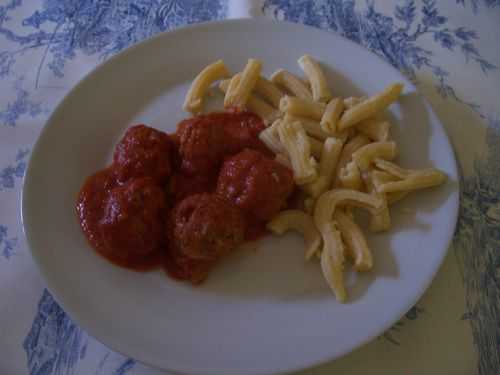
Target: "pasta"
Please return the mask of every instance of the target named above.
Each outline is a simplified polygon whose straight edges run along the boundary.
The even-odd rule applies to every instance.
[[[388,205],[391,205],[398,202],[404,198],[409,194],[409,191],[399,191],[401,192],[385,193]]]
[[[386,194],[380,193],[377,192],[374,182],[375,179],[374,176],[377,171],[373,171],[364,174],[364,179],[367,191],[382,200],[382,209],[377,212],[371,212],[371,216],[369,226],[369,230],[373,232],[379,232],[386,231],[390,228],[391,224],[391,218],[390,213],[388,207],[388,203],[387,199]]]
[[[299,65],[304,72],[310,83],[312,91],[312,96],[314,101],[323,102],[328,102],[332,96],[325,77],[323,72],[318,62],[308,55],[303,55],[298,61]]]
[[[270,124],[281,116],[280,112],[276,109],[258,97],[250,95],[247,100],[246,105],[248,109],[261,117],[265,124]],[[219,87],[220,90],[225,93],[229,92],[231,85],[231,81],[235,86],[239,80],[238,75],[236,75],[230,80],[225,80],[220,82]]]
[[[260,76],[262,64],[259,60],[253,59],[249,59],[237,83],[235,83],[234,90],[232,89],[231,85],[226,94],[224,105],[226,108],[235,107],[233,108],[243,109],[246,107],[246,103]]]
[[[339,130],[343,130],[373,116],[388,107],[392,103],[397,100],[401,93],[403,88],[402,83],[398,83],[389,86],[380,93],[367,99],[347,110],[342,116],[339,122]]]
[[[334,214],[334,220],[336,221],[342,237],[346,245],[346,253],[354,262],[354,268],[358,271],[364,272],[373,268],[373,257],[361,229],[354,221],[351,217],[340,210],[336,210]]]
[[[224,60],[219,60],[204,68],[195,78],[192,83],[185,98],[183,109],[188,112],[195,114],[202,111],[204,98],[211,84],[220,79],[228,78],[230,74],[223,61]]]
[[[342,302],[346,300],[346,293],[342,275],[344,258],[343,254],[344,248],[336,222],[332,219],[338,205],[344,204],[348,204],[373,210],[377,210],[381,208],[382,202],[377,198],[365,193],[347,189],[333,189],[322,194],[319,198],[315,206],[314,215],[314,221],[322,236],[323,240],[323,251],[321,259],[322,268],[324,275],[339,301]]]
[[[296,116],[300,116],[310,118],[314,120],[320,121],[322,117],[326,107],[324,103],[319,103],[308,99],[304,99],[296,97],[285,96],[281,99],[279,109],[283,112]]]
[[[373,141],[379,142],[388,140],[390,133],[390,122],[386,121],[375,118],[371,118],[362,121],[355,125],[356,130],[360,133],[365,135]]]
[[[395,142],[375,142],[366,145],[360,148],[352,154],[352,158],[358,166],[362,171],[367,170],[376,158],[390,159],[391,160],[395,158],[397,154],[397,148]]]
[[[304,190],[308,192],[313,198],[317,198],[324,192],[330,188],[334,175],[344,141],[333,137],[331,137],[326,139],[323,145],[319,165],[319,175],[316,181],[303,186]]]
[[[340,98],[335,98],[330,101],[327,105],[323,114],[320,124],[323,131],[330,134],[334,135],[339,132],[337,130],[338,121],[344,109],[344,103]]]
[[[321,232],[324,225],[331,221],[336,208],[340,205],[349,205],[366,209],[373,212],[377,212],[383,208],[383,203],[381,199],[372,195],[365,193],[349,189],[333,189],[324,193],[319,197],[315,207],[314,216],[315,223],[320,231]]]
[[[257,81],[255,86],[255,90],[257,94],[267,101],[276,108],[279,108],[279,104],[281,99],[285,94],[273,83],[264,77],[260,76]]]
[[[287,151],[289,157],[291,162],[295,181],[299,186],[313,181],[317,178],[316,164],[313,157],[311,157],[311,146],[308,138],[304,130],[298,121],[292,122],[282,122],[278,127],[278,132],[281,143]]]
[[[367,99],[364,97],[351,97],[353,96],[346,98],[343,101],[345,108],[349,109]]]
[[[346,143],[341,153],[339,161],[336,170],[336,176],[334,182],[334,187],[340,187],[341,183],[340,182],[340,175],[341,171],[352,159],[352,154],[357,150],[365,145],[370,143],[369,139],[364,135],[358,134]]]
[[[311,216],[300,210],[286,210],[281,212],[267,224],[267,228],[274,233],[281,235],[290,230],[294,230],[302,234],[304,237],[306,248],[305,257],[307,261],[320,249],[322,242],[321,236],[315,225]]]
[[[355,162],[351,161],[345,167],[341,169],[339,176],[339,180],[342,187],[355,190],[361,190],[363,184],[358,166]]]
[[[446,175],[442,172],[434,168],[423,169],[419,170],[411,170],[402,168],[393,163],[387,162],[381,159],[376,159],[375,164],[376,166],[384,168],[387,172],[383,171],[374,171],[374,185],[378,192],[385,193],[396,193],[407,192],[420,189],[433,187],[441,184],[446,181]]]
[[[232,105],[229,98],[233,97],[236,90],[240,81],[241,73],[236,73],[230,80],[226,81],[222,81],[219,85],[219,88],[225,93],[224,102],[224,108],[228,108]]]
[[[390,206],[415,190],[433,187],[446,182],[446,174],[436,169],[406,169],[393,162],[398,152],[396,143],[390,140],[391,123],[382,117],[382,112],[400,97],[404,84],[396,83],[388,86],[381,92],[369,97],[333,97],[320,64],[312,56],[304,55],[297,60],[307,79],[307,81],[281,68],[268,79],[261,75],[262,62],[250,58],[242,71],[231,77],[222,60],[207,66],[194,80],[185,100],[184,109],[196,114],[202,110],[204,99],[212,82],[220,80],[219,88],[225,94],[223,107],[240,110],[248,109],[260,116],[267,127],[259,132],[259,138],[274,154],[274,160],[292,170],[295,183],[301,188],[293,198],[293,209],[283,210],[267,223],[267,228],[278,236],[290,230],[300,232],[304,238],[306,260],[318,257],[323,275],[339,302],[345,302],[347,295],[343,274],[346,258],[352,261],[353,269],[360,273],[371,270],[374,264],[373,256],[362,230],[355,220],[353,212],[355,208],[365,208],[370,216],[368,229],[373,232],[387,231],[391,226]]]
[[[370,180],[375,189],[377,189],[383,184],[387,182],[392,182],[397,181],[402,179],[388,173],[384,171],[377,170],[373,170],[369,175],[370,175]]]
[[[419,173],[419,170],[414,170],[406,169],[402,168],[396,164],[386,160],[377,158],[374,162],[375,166],[381,170],[384,171],[393,176],[403,179],[407,177],[412,174]],[[379,174],[381,176],[383,175]]]
[[[321,255],[320,262],[323,274],[326,280],[339,302],[345,302],[347,295],[343,279],[344,257],[344,247],[339,230],[338,230],[335,222],[331,221],[326,223],[325,224],[322,233],[324,244]]]
[[[285,88],[291,93],[297,97],[307,100],[313,100],[312,94],[308,86],[299,78],[289,72],[282,69],[280,69],[271,75],[271,81],[276,84]]]
[[[302,125],[307,134],[319,140],[323,141],[329,137],[330,135],[322,130],[318,122],[309,118],[303,117],[294,116],[287,113],[284,117],[284,121],[299,121]]]
[[[428,188],[440,185],[446,181],[446,175],[442,172],[436,169],[427,169],[420,172],[409,175],[405,179],[398,181],[391,182],[387,182],[377,187],[377,191],[381,193],[390,193],[407,191],[411,191],[421,189]]]
[[[278,128],[283,120],[277,119],[271,126],[261,131],[259,135],[259,139],[271,150],[276,154],[282,154],[285,150],[280,141],[278,132]]]

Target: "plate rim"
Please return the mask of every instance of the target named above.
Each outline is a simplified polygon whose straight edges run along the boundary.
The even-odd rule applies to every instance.
[[[419,291],[410,303],[402,305],[398,312],[397,319],[383,319],[386,324],[381,324],[370,335],[366,335],[364,339],[342,350],[340,354],[332,354],[320,360],[315,359],[303,361],[302,365],[293,367],[285,365],[278,370],[256,371],[251,374],[260,375],[289,373],[319,366],[343,357],[364,346],[389,328],[403,316],[423,295],[427,290],[442,266],[451,246],[459,217],[460,205],[460,195],[462,188],[461,171],[451,139],[446,128],[427,99],[415,85],[400,71],[379,55],[362,45],[357,43],[338,33],[308,25],[286,21],[279,21],[265,17],[258,18],[247,18],[216,20],[181,26],[175,29],[158,33],[124,49],[93,68],[77,81],[58,103],[46,121],[37,138],[32,148],[22,184],[20,205],[22,229],[28,248],[36,268],[44,281],[45,285],[55,300],[75,323],[83,330],[106,347],[114,351],[152,368],[169,371],[180,374],[197,374],[204,375],[214,373],[209,371],[202,371],[198,368],[160,367],[141,358],[132,357],[100,339],[100,335],[90,327],[82,323],[81,314],[60,300],[57,292],[59,288],[48,274],[48,270],[44,268],[40,257],[34,249],[31,234],[34,230],[27,225],[28,208],[26,204],[33,166],[33,161],[40,150],[49,130],[60,112],[68,101],[78,92],[83,84],[115,61],[124,58],[129,54],[155,40],[165,38],[168,34],[172,39],[177,33],[198,32],[205,28],[220,27],[243,24],[285,24],[298,29],[309,30],[330,35],[330,37],[342,39],[356,49],[369,53],[398,75],[405,85],[415,91],[429,114],[438,122],[444,133],[444,138],[452,152],[450,156],[457,187],[454,195],[450,196],[454,201],[453,210],[451,216],[450,225],[452,229],[446,236],[446,248],[441,254],[440,259],[431,266],[431,276],[421,283]],[[216,374],[226,373],[222,371]]]

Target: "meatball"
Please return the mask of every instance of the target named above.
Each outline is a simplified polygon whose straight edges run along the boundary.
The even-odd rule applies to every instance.
[[[104,209],[103,216],[99,223],[100,233],[107,252],[115,258],[126,260],[126,259],[150,254],[160,249],[164,240],[164,218],[166,205],[164,192],[160,189],[152,178],[147,178],[134,179],[123,185],[110,190]]]
[[[287,199],[294,189],[293,175],[289,169],[255,150],[245,149],[245,150],[227,159],[221,168],[217,183],[216,194],[235,204],[251,218],[260,221],[268,221],[282,209],[286,204]]]
[[[169,137],[167,134],[144,125],[137,125],[128,129],[124,136],[116,147],[113,158],[114,166],[116,171],[117,179],[121,182],[125,182],[131,179],[141,177],[151,177],[156,181],[163,184],[170,175],[172,170],[171,159],[171,146]]]
[[[205,261],[203,260],[197,260],[187,257],[179,253],[177,253],[168,257],[165,263],[165,268],[169,275],[180,280],[188,280],[195,285],[202,283],[208,276],[215,264],[214,260]]]
[[[218,196],[206,193],[188,196],[173,208],[168,225],[169,238],[173,256],[181,255],[190,259],[208,262],[213,261],[235,249],[243,241],[244,231],[244,220],[238,208]]]
[[[225,134],[227,139],[226,144],[228,145],[227,154],[231,155],[239,152],[246,148],[255,149],[264,152],[269,152],[266,146],[262,143],[258,137],[259,133],[266,127],[260,118],[255,114],[248,112],[242,112],[238,113],[225,113],[226,119]]]
[[[179,124],[177,133],[180,140],[179,154],[181,159],[181,168],[184,173],[191,174],[210,173],[218,168],[226,156],[239,152],[245,148],[257,149],[265,152],[267,149],[257,136],[265,126],[258,116],[247,112],[240,113],[213,113],[194,117],[184,121]]]
[[[179,172],[176,173],[170,178],[169,189],[174,201],[178,202],[191,195],[206,192],[213,192],[215,189],[217,181],[217,175],[198,174],[193,176],[188,176]]]
[[[214,123],[209,116],[199,116],[183,121],[179,124],[177,133],[180,141],[179,153],[181,160],[180,169],[185,173],[191,175],[203,173],[210,173],[218,167],[223,158],[225,153],[224,144],[224,128],[218,123]]]

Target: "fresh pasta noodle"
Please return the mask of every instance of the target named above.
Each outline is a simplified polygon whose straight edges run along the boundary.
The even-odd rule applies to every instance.
[[[332,189],[322,194],[318,199],[315,206],[314,217],[315,222],[321,233],[324,225],[331,220],[338,205],[349,205],[366,209],[372,212],[377,212],[383,208],[383,203],[381,199],[372,195],[350,189]]]
[[[360,133],[365,135],[374,141],[379,142],[388,140],[390,135],[390,122],[376,118],[371,118],[362,121],[355,125],[355,129]]]
[[[318,62],[309,55],[303,55],[298,61],[299,65],[304,72],[310,83],[312,92],[312,96],[314,101],[323,102],[327,102],[331,99],[332,95],[328,86],[326,79],[322,70]]]
[[[230,77],[230,74],[223,61],[224,60],[219,60],[207,66],[196,76],[191,85],[185,98],[183,109],[188,112],[195,114],[200,113],[203,107],[204,98],[210,86],[216,81]]]
[[[355,151],[364,146],[370,143],[370,140],[365,135],[359,134],[348,141],[345,145],[341,153],[339,161],[336,170],[336,176],[334,180],[334,187],[340,187],[341,183],[340,182],[340,173],[343,168],[352,160],[352,155]]]
[[[335,98],[328,102],[320,122],[321,127],[323,131],[329,134],[334,135],[338,133],[337,129],[338,121],[344,109],[344,102],[339,98]]]
[[[354,261],[354,268],[358,271],[363,272],[371,270],[373,266],[373,257],[365,238],[361,229],[350,216],[340,210],[336,210],[334,214],[334,219],[337,223],[339,229],[343,240],[346,246],[346,254]]]
[[[392,182],[401,180],[402,178],[397,177],[384,171],[376,170],[376,169],[371,171],[369,175],[370,177],[370,181],[374,188],[377,189],[383,184],[387,182]]]
[[[305,132],[298,120],[293,122],[282,122],[278,127],[278,132],[281,143],[287,151],[289,157],[291,162],[295,181],[298,185],[301,185],[312,182],[316,179],[317,175],[316,164],[313,157],[311,155],[311,145]]]
[[[312,101],[312,100],[295,97],[286,96],[281,99],[279,109],[283,112],[287,113],[291,115],[305,117],[310,118],[317,121],[320,121],[325,110],[325,104]]]
[[[305,242],[306,248],[305,257],[308,261],[315,253],[319,251],[322,243],[321,235],[317,229],[311,216],[300,210],[286,210],[281,212],[276,216],[267,224],[267,228],[274,233],[281,235],[290,230],[294,230],[303,235]]]
[[[278,128],[283,120],[278,119],[273,122],[273,124],[259,133],[259,139],[272,151],[276,154],[282,154],[285,150],[280,141],[278,132]]]
[[[337,228],[337,224],[333,217],[338,205],[348,204],[376,211],[382,207],[382,203],[380,199],[369,194],[347,189],[333,189],[322,194],[316,203],[314,213],[314,221],[323,238],[323,250],[321,262],[323,273],[333,291],[340,302],[344,302],[346,298],[346,293],[343,278],[344,248],[340,234]]]
[[[289,72],[282,69],[280,69],[271,75],[271,81],[276,84],[285,88],[291,93],[297,97],[308,100],[313,100],[312,94],[309,88],[301,79]]]
[[[320,159],[323,147],[323,143],[320,141],[316,139],[311,137],[306,137],[308,138],[311,149],[311,153],[315,158],[319,160]]]
[[[403,84],[399,83],[395,83],[385,88],[382,92],[363,101],[344,112],[344,113],[340,119],[338,126],[339,130],[343,130],[375,115],[385,109],[391,104],[398,99],[403,89]]]
[[[324,142],[320,161],[319,168],[320,175],[326,177],[328,187],[331,185],[334,175],[335,170],[338,162],[344,141],[343,139],[333,137],[329,137]]]
[[[360,103],[366,99],[365,97],[351,97],[353,96],[346,98],[343,101],[345,108],[349,109]]]
[[[376,158],[374,161],[374,165],[379,169],[387,173],[400,179],[403,179],[412,174],[418,173],[421,171],[417,170],[407,169],[403,168],[396,164],[384,159]],[[383,176],[382,173],[378,175]]]
[[[389,230],[391,225],[391,218],[389,210],[388,205],[386,194],[380,193],[377,192],[374,182],[374,174],[378,171],[371,171],[363,174],[366,188],[367,186],[367,191],[382,200],[382,209],[376,212],[371,211],[371,216],[369,226],[369,230],[373,232],[380,232]]]
[[[322,233],[324,243],[320,261],[322,271],[325,279],[339,302],[346,302],[347,295],[343,278],[344,258],[344,247],[339,230],[338,230],[335,222],[331,221],[325,223]]]
[[[399,192],[385,193],[388,205],[392,205],[398,202],[407,196],[410,192],[408,191],[401,191]]]
[[[279,111],[275,109],[264,101],[254,95],[250,95],[247,102],[247,106],[248,110],[256,114],[263,120],[264,124],[269,125],[277,119],[281,117],[281,115]]]
[[[334,175],[344,141],[333,137],[331,137],[326,139],[323,145],[319,165],[319,177],[313,182],[303,186],[304,190],[310,194],[313,198],[317,198],[324,192],[330,188]]]
[[[388,159],[391,160],[395,158],[397,154],[397,147],[395,142],[375,142],[366,145],[360,148],[352,154],[352,158],[356,163],[360,169],[360,170],[364,171],[368,169],[372,163],[376,158]]]
[[[390,193],[406,191],[411,191],[421,189],[434,187],[443,184],[446,180],[446,175],[442,172],[436,169],[429,169],[416,173],[412,174],[408,176],[403,180],[391,182],[387,182],[381,185],[376,190],[381,193]]]
[[[284,117],[284,121],[299,121],[302,125],[307,134],[319,140],[325,141],[330,135],[322,130],[320,126],[319,122],[306,117],[302,117],[290,115],[291,114],[286,113]]]
[[[280,117],[281,117],[281,113],[276,109],[258,97],[250,95],[247,100],[246,107],[247,105],[248,110],[258,115],[263,121],[266,125],[270,124]],[[227,94],[231,87],[231,83],[234,79],[237,85],[238,79],[236,74],[231,80],[227,80],[221,81],[219,85],[219,89],[223,92]],[[235,83],[232,84],[235,85]]]
[[[276,108],[279,108],[279,104],[281,99],[285,94],[271,81],[264,77],[260,76],[257,81],[255,87],[255,92],[264,99]]]
[[[255,86],[260,76],[262,64],[259,60],[253,59],[249,59],[244,69],[241,74],[234,90],[228,90],[224,104],[226,108],[235,107],[233,108],[243,109],[245,108],[249,97]]]
[[[341,169],[339,176],[340,183],[343,188],[351,189],[361,191],[363,184],[358,166],[355,162],[351,161],[345,167]]]
[[[231,102],[231,98],[234,97],[234,94],[238,86],[240,80],[241,74],[242,73],[237,73],[227,81],[225,80],[223,81],[219,84],[219,88],[225,93],[224,102],[224,108],[228,108],[231,107],[232,103]]]

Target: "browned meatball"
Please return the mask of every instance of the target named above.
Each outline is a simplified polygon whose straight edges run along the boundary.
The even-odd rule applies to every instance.
[[[104,251],[112,258],[125,259],[149,254],[158,250],[164,241],[164,218],[166,205],[165,200],[165,193],[156,184],[152,177],[131,180],[124,185],[111,190],[105,205],[103,217],[98,224],[102,238]]]
[[[287,199],[294,189],[293,174],[289,169],[258,151],[247,149],[227,159],[220,170],[216,193],[236,205],[248,215],[253,218],[260,221],[268,221],[282,209],[286,204]]]
[[[117,179],[121,182],[125,182],[132,178],[145,177],[150,177],[160,183],[164,183],[170,175],[172,170],[171,159],[171,142],[167,134],[150,127],[143,125],[137,125],[128,129],[124,136],[116,147],[113,158]]]
[[[238,208],[213,194],[203,193],[189,196],[175,206],[170,215],[168,226],[170,249],[170,258],[166,268],[174,276],[181,279],[187,279],[194,283],[198,283],[204,280],[217,259],[233,250],[242,243],[245,229],[244,220]]]
[[[182,254],[193,259],[208,260],[216,259],[232,250],[242,242],[244,230],[244,221],[238,208],[218,197],[211,194],[204,193],[189,196],[179,203],[172,211],[169,225],[172,232],[172,246],[179,250]]]
[[[210,173],[220,165],[225,152],[224,130],[222,124],[211,121],[209,117],[205,116],[198,116],[182,121],[178,126],[177,133],[180,141],[179,154],[181,158],[181,170],[186,174],[192,175],[201,173],[205,174]]]
[[[181,167],[183,172],[191,175],[202,173],[206,174],[218,169],[224,158],[247,148],[257,149],[266,152],[267,149],[257,136],[266,127],[257,115],[246,112],[240,113],[212,113],[193,117],[183,121],[179,124],[177,132],[179,139],[179,153],[182,160]]]

